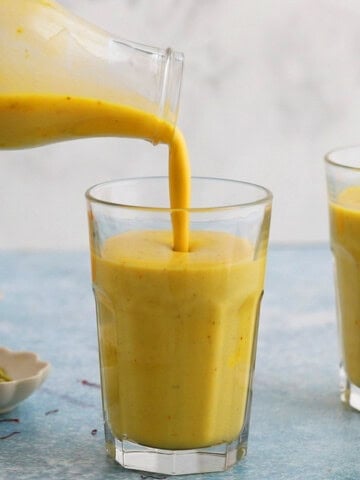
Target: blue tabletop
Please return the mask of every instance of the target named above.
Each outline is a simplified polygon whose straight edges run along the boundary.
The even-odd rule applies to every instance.
[[[356,480],[360,478],[360,414],[346,408],[340,403],[338,393],[338,358],[331,257],[327,246],[277,247],[270,249],[265,295],[262,306],[248,457],[226,473],[186,476],[187,479],[299,480]],[[42,387],[11,413],[0,415],[0,419],[17,417],[21,423],[0,422],[0,438],[15,430],[21,433],[0,441],[0,479],[101,479],[137,480],[148,476],[124,470],[105,455],[100,392],[96,385],[99,381],[95,314],[90,282],[88,253],[41,252],[0,252],[0,345],[8,348],[34,351],[52,364],[52,372]]]

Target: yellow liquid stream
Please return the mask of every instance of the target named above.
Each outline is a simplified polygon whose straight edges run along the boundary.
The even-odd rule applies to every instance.
[[[360,388],[360,241],[360,187],[351,187],[341,192],[334,203],[330,204],[331,243],[336,265],[337,295],[339,314],[339,326],[342,342],[342,355],[345,369],[351,383]]]

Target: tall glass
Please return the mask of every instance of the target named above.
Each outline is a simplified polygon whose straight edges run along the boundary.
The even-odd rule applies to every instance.
[[[341,398],[344,403],[355,409],[360,411],[360,147],[350,147],[331,151],[325,158],[329,202],[330,222],[330,237],[335,266],[335,284],[340,345],[340,388]]]
[[[192,178],[192,207],[188,212],[190,220],[190,248],[188,252],[172,251],[172,212],[168,207],[168,178],[151,177],[108,182],[92,187],[87,191],[92,267],[92,277],[97,309],[98,332],[106,447],[109,455],[126,468],[166,474],[186,474],[226,470],[246,454],[259,313],[263,289],[272,197],[269,191],[260,186],[231,180],[204,178]]]

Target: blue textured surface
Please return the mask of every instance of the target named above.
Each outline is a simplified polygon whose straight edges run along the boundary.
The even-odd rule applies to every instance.
[[[257,480],[356,480],[360,478],[360,415],[343,407],[339,402],[337,366],[338,360],[332,277],[332,263],[328,247],[273,248],[270,252],[266,288],[261,317],[248,457],[226,473],[185,477],[189,479],[203,478]],[[100,390],[80,383],[84,379],[94,383],[99,381],[94,305],[90,285],[89,262],[87,253],[31,253],[1,252],[0,257],[0,288],[3,298],[0,302],[0,345],[10,348],[36,351],[44,359],[52,363],[53,369],[43,387],[12,412],[0,418],[19,417],[20,424],[0,422],[0,437],[15,430],[21,433],[0,442],[0,479],[95,479],[141,479],[141,474],[124,470],[105,456],[102,426]],[[90,433],[97,428],[96,436]],[[52,410],[59,411],[45,415]]]

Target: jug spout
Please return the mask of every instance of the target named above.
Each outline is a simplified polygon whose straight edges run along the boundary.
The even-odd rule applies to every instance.
[[[128,136],[141,136],[155,143],[167,141],[176,125],[184,59],[182,53],[173,50],[146,46],[118,38],[80,19],[52,0],[0,0],[0,53],[2,59],[0,81],[0,148],[16,148],[30,146],[78,137],[111,135]],[[136,116],[136,111],[158,120],[149,122],[145,129],[132,135],[109,118],[111,108],[118,106],[125,109],[127,114]],[[72,100],[72,112],[78,109],[78,118],[74,126],[64,112]],[[90,130],[89,103],[93,102],[93,117],[104,119],[96,125],[96,120]],[[59,132],[59,123],[63,126],[63,133]],[[74,109],[74,99],[78,102]],[[47,128],[44,124],[47,116]],[[55,109],[59,114],[56,118]]]

